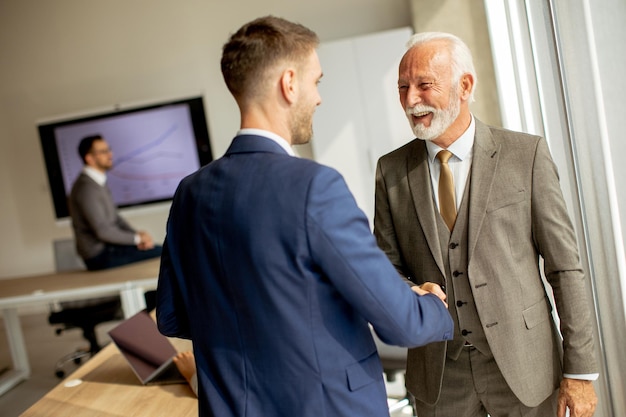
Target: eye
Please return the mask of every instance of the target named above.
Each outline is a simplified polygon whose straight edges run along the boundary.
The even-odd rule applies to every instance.
[[[398,85],[398,89],[402,91],[403,90],[409,89],[408,88],[408,86],[406,85]]]
[[[428,89],[432,87],[433,83],[431,82],[422,82],[424,83],[420,83],[419,85],[421,89]]]

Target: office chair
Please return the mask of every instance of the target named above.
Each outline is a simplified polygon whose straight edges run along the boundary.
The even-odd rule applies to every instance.
[[[112,296],[58,303],[52,310],[48,318],[49,323],[55,326],[57,336],[70,329],[80,329],[85,340],[89,342],[89,348],[80,348],[60,358],[55,365],[55,374],[60,378],[65,377],[65,366],[70,363],[79,364],[99,351],[102,347],[98,342],[95,330],[96,326],[102,323],[123,319],[120,296]],[[57,272],[85,269],[84,265],[75,250],[73,238],[53,241],[55,256],[55,264]]]
[[[146,308],[145,310],[149,313],[156,308],[156,290],[149,290],[144,292],[144,297],[146,304]]]
[[[122,313],[121,304],[119,296],[92,299],[60,303],[61,310],[51,312],[48,318],[49,323],[53,325],[57,325],[55,331],[58,336],[64,332],[71,329],[81,329],[83,338],[89,342],[89,348],[80,348],[69,354],[62,357],[55,365],[55,374],[60,378],[65,377],[65,367],[68,363],[72,362],[76,364],[81,364],[82,360],[90,357],[97,353],[102,347],[99,343],[97,338],[95,329],[97,325],[107,322],[121,320],[124,318]]]
[[[406,371],[406,364],[407,348],[403,348],[395,346],[388,345],[381,341],[372,328],[372,333],[383,368],[387,383],[394,383],[400,376],[404,384],[404,375]],[[415,410],[411,396],[404,387],[403,395],[397,396],[393,396],[388,393],[388,397],[397,400],[389,406],[389,412],[392,416],[409,405],[411,408],[412,416],[415,416]]]

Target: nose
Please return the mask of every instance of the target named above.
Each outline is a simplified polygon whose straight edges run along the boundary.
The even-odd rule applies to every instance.
[[[419,89],[413,86],[409,86],[406,91],[405,106],[406,107],[412,107],[416,105],[417,104],[421,103],[421,97]]]

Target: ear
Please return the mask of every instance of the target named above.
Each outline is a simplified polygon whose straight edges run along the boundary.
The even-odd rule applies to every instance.
[[[282,74],[280,80],[280,84],[281,92],[285,100],[290,104],[296,101],[297,95],[297,86],[296,73],[293,68],[287,68]]]
[[[460,94],[461,99],[468,100],[471,94],[474,84],[474,78],[470,73],[466,73],[461,76],[461,78],[459,82]]]
[[[92,166],[94,163],[94,157],[92,153],[87,153],[85,157],[85,164],[89,166]]]

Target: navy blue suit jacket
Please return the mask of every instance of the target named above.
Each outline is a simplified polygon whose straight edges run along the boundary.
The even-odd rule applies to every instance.
[[[383,252],[378,248],[365,215],[357,206],[343,179],[335,170],[309,160],[289,156],[277,143],[260,136],[241,135],[235,138],[224,156],[183,180],[176,193],[169,217],[158,286],[157,319],[160,331],[165,335],[192,339],[198,371],[199,412],[201,416],[244,416],[379,417],[388,414],[381,366],[368,324],[372,325],[382,340],[393,345],[412,346],[452,338],[452,321],[442,302],[432,295],[418,297],[402,280]]]

